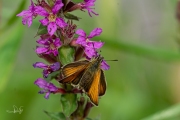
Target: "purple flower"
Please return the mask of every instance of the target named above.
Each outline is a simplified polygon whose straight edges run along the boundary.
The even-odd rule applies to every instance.
[[[36,15],[34,12],[36,8],[34,5],[33,1],[31,0],[31,5],[30,5],[28,10],[25,10],[15,16],[17,16],[22,17],[22,21],[23,25],[29,24],[28,25],[28,27],[30,27],[32,23],[33,17],[33,16],[37,16]]]
[[[100,49],[103,45],[104,44],[103,42],[95,41],[91,41],[90,39],[96,36],[99,36],[101,34],[102,30],[101,28],[95,28],[90,34],[88,37],[85,32],[81,29],[77,30],[76,33],[76,34],[80,35],[79,36],[76,41],[76,43],[83,46],[85,50],[85,55],[86,53],[87,57],[91,58],[95,56],[97,56],[97,54],[96,49]]]
[[[59,89],[52,83],[50,83],[45,80],[41,79],[43,78],[39,78],[33,83],[35,84],[39,87],[43,89],[44,90],[39,91],[40,94],[42,94],[46,93],[44,97],[47,99],[49,98],[50,93],[57,91]]]
[[[43,75],[46,79],[47,78],[49,74],[55,71],[59,70],[60,66],[59,62],[57,62],[51,65],[47,65],[42,62],[37,62],[33,64],[33,67],[36,68],[40,68],[45,69],[43,71]]]
[[[44,16],[45,18],[41,20],[40,21],[42,25],[47,26],[48,33],[51,35],[53,35],[57,29],[58,25],[61,28],[65,27],[68,24],[61,18],[57,17],[57,14],[59,11],[63,6],[64,5],[61,0],[56,0],[56,1],[52,9],[50,10],[52,11],[47,12],[43,7],[39,6],[35,7],[37,8],[35,12],[37,14],[41,16]]]
[[[49,54],[53,53],[55,57],[56,56],[58,55],[58,49],[61,45],[61,42],[59,38],[55,38],[55,39],[51,37],[43,39],[43,37],[41,37],[38,41],[37,39],[37,43],[41,45],[44,45],[42,46],[37,46],[36,51],[37,54],[43,54],[41,53]]]
[[[98,36],[102,33],[102,29],[100,28],[95,28],[90,34],[88,37],[85,32],[81,29],[77,30],[76,33],[76,34],[80,35],[79,36],[76,41],[76,43],[83,46],[84,47],[84,51],[86,55],[87,59],[91,59],[91,58],[99,56],[98,52],[96,50],[101,48],[103,46],[104,42],[95,41],[91,41],[90,39],[96,36]],[[111,67],[105,62],[107,61],[103,60],[102,60],[101,67],[102,69],[107,70]]]
[[[99,15],[92,10],[93,9],[95,9],[91,7],[95,5],[96,4],[94,4],[96,0],[84,0],[84,2],[82,3],[80,3],[81,9],[86,9],[87,10],[90,17],[92,17],[91,13],[95,14],[93,15]]]

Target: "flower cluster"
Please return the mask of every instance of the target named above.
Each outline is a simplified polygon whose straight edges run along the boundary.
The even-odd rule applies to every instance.
[[[43,78],[38,78],[34,83],[43,90],[38,91],[41,94],[45,94],[45,98],[48,100],[50,93],[65,93],[66,90],[63,88],[55,86],[51,81],[54,79],[58,81],[61,77],[61,68],[65,65],[62,61],[64,56],[69,56],[65,53],[61,54],[61,49],[64,46],[68,46],[75,51],[73,58],[73,61],[77,61],[82,58],[90,60],[99,56],[98,50],[104,45],[104,42],[98,41],[93,41],[92,38],[98,36],[102,33],[102,28],[95,28],[88,36],[83,29],[76,30],[76,25],[72,22],[79,19],[80,18],[70,13],[73,11],[78,10],[85,11],[86,9],[90,17],[92,17],[92,14],[98,15],[94,10],[93,6],[95,5],[95,0],[85,0],[80,3],[75,3],[70,0],[37,0],[37,3],[35,3],[31,0],[30,0],[31,4],[28,9],[21,12],[16,16],[22,17],[22,21],[23,25],[28,25],[29,28],[32,24],[34,19],[38,16],[44,17],[38,21],[40,25],[37,32],[36,37],[39,36],[40,38],[36,41],[38,45],[35,50],[36,54],[41,58],[45,59],[47,63],[39,62],[34,63],[33,66],[35,68],[39,68],[43,69]],[[104,70],[108,70],[109,66],[104,59],[101,63],[101,68]],[[81,57],[76,57],[81,53],[82,53]],[[77,88],[73,90],[77,92]],[[76,38],[75,35],[79,35]]]

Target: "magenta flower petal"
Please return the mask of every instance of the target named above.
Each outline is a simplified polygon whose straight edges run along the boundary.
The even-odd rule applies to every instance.
[[[47,92],[44,97],[45,99],[49,99],[50,92]]]
[[[29,24],[28,25],[28,27],[30,27],[32,23],[33,17],[33,16],[37,15],[35,13],[36,6],[35,8],[33,1],[32,3],[32,0],[31,1],[31,7],[30,5],[28,10],[25,10],[15,16],[17,16],[22,17],[22,21],[23,25]]]
[[[92,17],[91,13],[95,14],[93,15],[99,15],[92,10],[93,9],[95,8],[91,8],[96,4],[94,4],[96,0],[84,0],[84,2],[80,3],[81,9],[86,9],[87,10],[90,17]]]
[[[104,70],[109,70],[110,67],[104,59],[101,64],[101,68]]]
[[[62,44],[60,40],[60,39],[55,37],[55,38],[51,36],[47,36],[47,37],[43,39],[42,35],[41,38],[42,39],[37,40],[37,43],[41,44],[39,45],[44,45],[42,46],[38,46],[36,50],[36,53],[41,54],[42,53],[49,54],[53,53],[55,57],[56,56],[58,55],[58,49]]]
[[[49,14],[44,8],[40,6],[36,6],[36,8],[35,13],[41,16],[48,17],[49,15]]]
[[[61,0],[56,0],[55,4],[52,9],[53,14],[56,14],[64,5]]]
[[[56,24],[60,27],[62,28],[68,25],[67,24],[62,18],[56,18]]]
[[[50,91],[57,91],[57,87],[52,83],[48,83],[47,85],[47,89]]]
[[[35,42],[39,43],[37,44],[45,45],[49,45],[49,43],[47,41],[49,40],[45,39],[41,39],[41,38]]]
[[[47,99],[48,99],[51,92],[54,92],[58,90],[58,88],[54,85],[51,83],[47,82],[47,81],[40,78],[39,78],[33,83],[35,84],[39,87],[43,89],[44,90],[39,91],[40,95],[41,94],[45,93],[45,96],[43,96]]]
[[[36,49],[36,53],[39,54],[40,54],[44,53],[48,51],[48,48],[42,47],[37,47]]]
[[[79,28],[76,32],[76,34],[80,35],[78,36],[86,37],[86,34],[84,30],[80,29]]]
[[[31,26],[33,18],[31,17],[23,17],[22,20],[23,25],[26,25],[27,24],[29,28]]]
[[[42,62],[37,62],[33,64],[33,67],[36,68],[41,68],[45,69],[49,66],[47,65]]]
[[[42,25],[47,26],[49,22],[50,21],[46,18],[39,20],[39,23],[40,21]]]
[[[59,70],[60,66],[60,64],[61,63],[57,62],[55,63],[50,66],[52,70],[52,71],[56,71]]]
[[[92,38],[96,36],[98,36],[102,33],[102,29],[100,28],[95,28],[90,34],[88,37],[88,38]]]
[[[85,47],[85,50],[84,51],[88,58],[91,58],[97,56],[97,53],[94,48],[90,47]]]
[[[54,42],[54,43],[56,47],[60,47],[62,43],[61,42],[59,38],[56,38]]]
[[[57,24],[56,26],[55,22],[51,22],[51,24],[50,22],[47,28],[48,32],[51,36],[55,33],[55,32],[57,29]]]
[[[36,68],[40,68],[44,69],[43,72],[44,79],[45,78],[47,78],[49,74],[50,74],[55,71],[59,70],[60,66],[60,64],[61,63],[57,62],[51,65],[47,65],[41,62],[37,62],[33,64],[33,67]]]
[[[44,88],[45,88],[47,83],[48,82],[40,78],[39,78],[33,83],[39,86],[37,87]]]
[[[84,46],[86,46],[87,42],[86,43],[86,38],[85,38],[81,36],[79,36],[76,41],[77,44]]]
[[[92,41],[90,42],[88,42],[87,45],[88,45],[94,48],[95,49],[100,49],[104,44],[104,42]],[[89,45],[89,44],[90,44],[91,45]]]

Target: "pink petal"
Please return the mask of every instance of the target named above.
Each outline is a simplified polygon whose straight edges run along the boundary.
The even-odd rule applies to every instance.
[[[76,43],[85,47],[87,43],[86,42],[86,38],[82,37],[84,36],[79,36],[76,41]]]
[[[49,15],[49,14],[44,8],[40,6],[36,6],[35,9],[34,13],[35,13],[41,16],[48,17]]]
[[[49,22],[50,21],[46,18],[39,20],[39,23],[40,21],[42,25],[47,26]]]
[[[51,22],[51,24],[50,22],[47,28],[48,32],[51,36],[55,33],[57,29],[57,24],[56,26],[55,22]]]
[[[104,42],[91,41],[93,42],[90,43],[93,43],[93,47],[96,49],[97,49],[101,48],[104,44]]]
[[[47,83],[48,82],[42,79],[43,78],[39,78],[33,83],[39,86],[40,88],[44,88],[46,85]]]
[[[17,16],[21,17],[19,16],[25,16],[30,13],[32,13],[28,10],[23,10],[22,12],[16,15]]]
[[[32,17],[28,17],[30,18],[27,20],[28,27],[30,27],[32,23],[33,18]]]
[[[63,7],[61,6],[65,6],[64,5],[61,0],[56,0],[56,2],[53,8],[52,9],[53,14],[55,14]]]
[[[80,35],[81,36],[86,37],[86,34],[84,30],[80,29],[79,28],[76,32],[76,34]]]
[[[102,29],[100,28],[95,28],[90,34],[88,37],[88,38],[92,38],[96,36],[98,36],[102,33]]]
[[[56,38],[54,42],[54,43],[56,47],[60,47],[61,46],[61,42],[59,38]]]
[[[47,65],[42,62],[37,62],[33,64],[33,67],[36,68],[41,68],[45,69],[49,66]]]
[[[48,48],[41,47],[37,47],[36,49],[36,53],[39,54],[44,53],[48,51]]]
[[[60,18],[56,18],[56,23],[59,27],[63,28],[63,27],[67,26],[67,22],[66,24],[64,20]]]

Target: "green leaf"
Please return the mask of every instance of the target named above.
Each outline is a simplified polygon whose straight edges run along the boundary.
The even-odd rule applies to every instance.
[[[50,112],[44,111],[51,119],[52,120],[66,120],[66,119],[65,115],[61,112]]]
[[[36,36],[41,35],[48,33],[47,28],[47,27],[42,25],[41,23],[38,28],[38,30],[36,34]]]
[[[63,46],[61,47],[60,47],[58,51],[59,51],[59,58],[62,64],[64,65],[70,63],[74,61],[74,55],[75,51],[73,47],[69,46]]]
[[[20,24],[22,23],[19,23],[17,24],[0,36],[1,41],[0,46],[0,52],[1,50],[0,59],[0,74],[1,78],[0,83],[0,92],[2,92],[5,86],[10,75],[13,70],[15,62],[15,58],[17,57],[17,53],[21,42],[24,30],[23,28],[25,28]]]
[[[180,104],[176,104],[178,105],[173,106],[168,109],[161,111],[150,116],[143,119],[141,120],[179,120],[180,118]]]
[[[61,100],[60,98],[61,105],[62,103],[63,112],[67,118],[68,117],[77,109],[77,94],[69,93],[61,95]]]
[[[64,15],[67,19],[74,20],[75,20],[79,21],[79,17],[78,17],[74,15],[69,13],[65,13]]]

